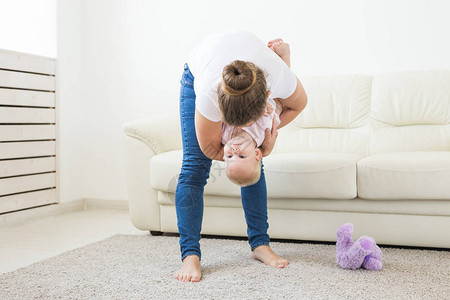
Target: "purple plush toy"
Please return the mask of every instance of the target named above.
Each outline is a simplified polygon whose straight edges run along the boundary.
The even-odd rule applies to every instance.
[[[353,242],[352,235],[354,228],[353,224],[349,223],[346,223],[339,228],[337,232],[336,255],[337,262],[343,269],[353,269],[364,268],[370,270],[381,270],[382,266],[382,253],[380,248],[376,244],[373,238],[365,236],[360,237],[356,242]]]

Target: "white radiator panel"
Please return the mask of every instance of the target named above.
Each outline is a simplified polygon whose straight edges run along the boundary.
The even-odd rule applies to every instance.
[[[56,139],[56,125],[26,125],[4,125],[0,126],[0,141],[11,141],[34,140],[39,140]]]
[[[0,196],[36,190],[55,187],[56,181],[55,173],[46,173],[44,174],[22,176],[3,178],[0,181]]]
[[[4,143],[0,143],[0,159],[23,158],[28,157],[47,156],[56,155],[56,148],[55,141],[48,141],[36,142],[20,142]]]
[[[55,91],[55,78],[54,76],[34,74],[2,70],[0,70],[0,87],[16,88],[25,89],[39,90],[48,91]]]
[[[58,202],[57,195],[57,125],[57,106],[55,92],[55,59],[10,51],[0,50],[0,214],[17,210]]]
[[[4,160],[0,161],[0,177],[8,177],[21,175],[28,174],[51,172],[55,171],[56,167],[56,157],[43,157],[41,158],[22,159],[8,160]]]
[[[4,88],[0,88],[0,102],[4,105],[30,106],[45,107],[55,107],[55,93],[51,92],[47,92],[27,90],[9,89]]]

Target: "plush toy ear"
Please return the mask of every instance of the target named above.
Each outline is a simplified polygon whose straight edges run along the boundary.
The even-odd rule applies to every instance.
[[[353,233],[354,229],[354,225],[351,223],[346,223],[342,225],[339,229],[339,231],[344,232],[349,232]]]

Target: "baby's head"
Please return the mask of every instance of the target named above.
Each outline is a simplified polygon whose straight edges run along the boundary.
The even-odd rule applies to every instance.
[[[224,157],[226,168],[226,175],[232,182],[242,187],[248,186],[254,184],[259,181],[261,169],[261,163],[262,155],[261,150],[257,147],[252,137],[245,131],[229,140],[224,147]]]

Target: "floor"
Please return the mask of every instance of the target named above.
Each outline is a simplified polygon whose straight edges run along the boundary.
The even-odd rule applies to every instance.
[[[0,274],[14,270],[73,249],[84,246],[90,243],[95,242],[116,234],[141,234],[148,235],[149,231],[140,231],[133,226],[130,220],[128,211],[126,210],[99,208],[90,208],[87,210],[83,210],[66,213],[30,221],[14,227],[0,229]]]
[[[128,210],[122,209],[112,209],[92,207],[87,210],[80,210],[48,217],[26,222],[20,225],[8,228],[0,228],[0,274],[14,270],[73,249],[81,247],[93,242],[99,241],[116,234],[134,234],[149,235],[149,231],[143,231],[139,230],[133,226],[130,220]],[[292,242],[298,243],[311,241],[298,241],[273,239],[273,241]],[[202,238],[218,238],[218,236],[208,236],[202,235]],[[227,237],[231,239],[247,239],[244,237]],[[400,248],[407,248],[422,249],[414,247],[397,247]],[[445,249],[424,248],[427,249],[442,250],[449,251]],[[176,234],[165,233],[165,235],[172,235],[176,236]],[[322,242],[326,244],[331,244],[333,243]],[[384,245],[384,247],[394,247]]]

